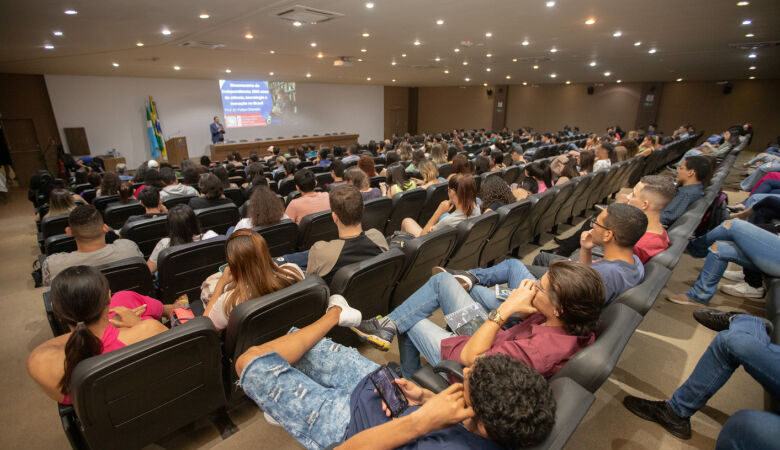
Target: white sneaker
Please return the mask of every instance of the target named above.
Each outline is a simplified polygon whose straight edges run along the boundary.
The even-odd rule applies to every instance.
[[[343,296],[336,294],[329,296],[327,311],[336,305],[341,308],[338,325],[342,327],[356,327],[360,325],[362,320],[362,313],[358,310],[351,307]]]
[[[723,277],[724,278],[731,281],[735,281],[740,282],[744,281],[744,271],[742,270],[728,270],[724,272]]]
[[[740,282],[732,285],[724,285],[720,287],[720,290],[725,293],[732,296],[746,298],[763,298],[765,294],[765,290],[763,287],[755,288],[751,286],[744,282]]]
[[[269,425],[276,426],[278,427],[281,426],[276,420],[271,417],[268,413],[264,412],[264,417],[266,421]]]

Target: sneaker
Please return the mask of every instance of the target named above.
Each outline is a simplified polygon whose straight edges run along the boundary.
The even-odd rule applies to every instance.
[[[440,266],[435,266],[432,270],[432,275],[444,272],[451,274],[461,285],[467,292],[471,290],[473,286],[479,284],[479,280],[473,275],[467,271],[461,270],[448,269]]]
[[[388,351],[397,331],[396,325],[389,318],[385,317],[380,319],[374,318],[362,321],[359,325],[349,328],[355,332],[362,341],[366,341],[377,347],[379,350]]]
[[[720,287],[720,290],[725,293],[736,297],[749,298],[763,298],[765,294],[765,290],[763,287],[755,288],[743,281],[736,284],[730,285],[724,285]]]
[[[272,418],[268,413],[264,412],[264,414],[263,412],[264,418],[269,425],[280,427],[281,426],[279,422]]]
[[[362,313],[358,310],[351,307],[343,296],[336,294],[329,296],[328,303],[328,307],[326,311],[336,306],[341,308],[338,325],[344,327],[351,327],[360,325],[362,318]]]
[[[724,278],[731,281],[735,281],[739,282],[744,281],[744,271],[742,270],[728,270],[724,272],[723,277]]]
[[[734,317],[743,313],[732,311],[724,311],[713,308],[699,308],[692,313],[695,320],[704,326],[714,331],[719,332],[728,329]],[[773,325],[771,321],[761,317],[755,316],[765,324],[767,334],[772,335],[773,329]]]
[[[681,294],[667,295],[666,299],[670,302],[683,305],[694,306],[702,306],[703,304],[692,300],[684,293]]]
[[[681,439],[691,439],[691,434],[690,419],[677,416],[666,401],[652,401],[632,396],[626,396],[623,400],[624,406],[632,413],[645,420],[657,422],[673,435]]]

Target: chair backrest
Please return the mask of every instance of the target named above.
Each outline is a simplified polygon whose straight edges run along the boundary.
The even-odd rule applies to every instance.
[[[448,199],[448,183],[441,183],[428,187],[426,190],[426,198],[421,210],[420,210],[418,219],[417,220],[420,226],[424,227],[436,210],[441,202]]]
[[[643,281],[639,284],[621,294],[615,299],[615,303],[625,304],[643,316],[651,309],[657,297],[668,281],[671,277],[672,271],[661,264],[656,262],[648,261],[644,266],[645,273]]]
[[[344,296],[351,307],[359,310],[365,318],[388,314],[390,310],[390,297],[405,265],[406,256],[399,248],[393,248],[386,252],[363,261],[347,265],[339,269],[334,276],[330,284],[332,294],[340,294]]]
[[[576,197],[572,205],[571,215],[572,217],[577,216],[584,212],[586,210],[591,188],[595,187],[595,183],[599,181],[595,180],[598,174],[592,173],[581,176],[582,179],[581,183],[587,183],[587,187],[580,195]]]
[[[188,204],[190,199],[194,198],[194,196],[171,196],[164,200],[163,204],[166,208],[170,209],[175,206],[179,204]]]
[[[559,450],[563,448],[587,413],[596,397],[570,378],[559,378],[551,382],[550,386],[556,403],[555,420],[554,426],[548,436],[540,443],[531,447],[527,447],[528,450]]]
[[[489,262],[494,262],[503,257],[511,253],[512,249],[510,246],[512,238],[516,230],[527,214],[531,207],[531,201],[527,199],[521,201],[506,205],[500,208],[495,212],[499,215],[495,230],[489,238],[480,256],[479,267],[487,267]]]
[[[327,185],[334,182],[334,180],[329,171],[323,173],[319,173],[315,174],[316,185],[325,190]]]
[[[132,222],[123,227],[122,232],[122,237],[131,240],[136,243],[146,259],[148,259],[157,243],[163,238],[168,236],[167,220],[167,216],[156,217]]]
[[[242,206],[246,200],[243,189],[239,188],[225,188],[224,193],[225,197],[233,201],[236,207]]]
[[[446,179],[452,172],[452,163],[445,163],[441,164],[438,164],[437,167],[439,175],[439,177]]]
[[[297,248],[299,251],[308,250],[315,243],[319,241],[328,241],[338,239],[338,229],[332,218],[331,210],[327,210],[307,215],[303,217],[298,225]]]
[[[61,215],[63,216],[46,217],[41,220],[41,231],[43,240],[49,237],[65,233],[65,229],[69,226],[69,215]]]
[[[538,195],[533,195],[524,200],[529,202],[529,206],[526,213],[515,230],[510,242],[510,251],[513,251],[533,240],[533,234],[536,224],[533,220],[532,214],[533,214],[535,207],[539,200]]]
[[[534,224],[532,228],[532,237],[538,237],[543,232],[548,230],[542,228],[542,222],[541,221],[544,215],[552,209],[552,205],[556,198],[558,191],[557,189],[553,187],[540,194],[535,194],[538,198],[538,202],[535,204],[530,213],[531,221]]]
[[[381,183],[386,182],[386,177],[384,176],[378,175],[369,178],[369,182],[371,187],[373,187],[378,188]]]
[[[607,180],[608,171],[604,170],[600,170],[602,171],[595,172],[588,191],[589,194],[584,209],[589,209],[593,207],[596,203],[602,199],[601,194],[603,191],[603,185]]]
[[[386,236],[401,229],[401,223],[403,219],[409,217],[416,221],[427,197],[427,192],[421,188],[417,188],[407,191],[399,193],[392,197],[393,207],[384,232]]]
[[[287,178],[285,179],[281,179],[278,183],[278,193],[283,197],[296,190],[296,186],[294,178]]]
[[[183,294],[187,293],[190,303],[199,301],[202,282],[209,276],[218,271],[219,266],[226,262],[225,245],[226,238],[222,235],[214,238],[173,247],[169,247],[161,252],[158,259],[158,276],[160,292],[160,300],[167,304],[172,303]]]
[[[91,188],[83,191],[80,194],[84,201],[90,204],[95,200],[96,196],[96,190]]]
[[[155,290],[151,273],[144,259],[139,257],[134,257],[99,266],[97,268],[108,280],[111,291],[114,293],[125,290],[136,292],[146,296],[155,297]]]
[[[235,225],[240,219],[238,208],[233,204],[225,204],[221,205],[205,208],[195,210],[195,213],[200,223],[202,230],[212,230],[219,234],[224,235],[230,227]]]
[[[399,305],[430,278],[432,267],[437,266],[443,266],[454,248],[457,238],[457,229],[450,227],[441,227],[443,228],[406,242],[402,249],[408,260],[392,296],[390,310]]]
[[[226,404],[222,383],[220,339],[209,318],[198,317],[186,324],[121,349],[83,360],[75,368],[70,385],[74,408],[81,424],[81,433],[90,448],[137,449],[155,441],[174,430],[205,416]]]
[[[392,209],[392,199],[385,197],[380,197],[364,202],[364,208],[362,222],[363,230],[375,229],[383,233],[388,218]]]
[[[94,199],[93,204],[101,213],[105,210],[109,203],[115,202],[119,202],[119,195],[104,195],[106,196],[101,196]]]
[[[44,251],[47,256],[57,253],[64,253],[77,251],[77,245],[74,238],[66,234],[60,234],[47,238],[44,242]],[[113,243],[118,237],[115,233],[111,232],[105,234],[105,240],[107,244]]]
[[[487,242],[488,238],[492,235],[498,221],[499,217],[498,213],[490,210],[475,217],[464,221],[457,225],[458,238],[454,249],[446,265],[448,268],[465,270],[478,267],[481,253]]]
[[[520,167],[515,165],[511,165],[504,170],[503,173],[504,180],[509,184],[515,183],[520,176],[521,176],[521,172]]]
[[[589,391],[594,392],[601,386],[614,369],[621,354],[633,332],[642,320],[642,316],[631,308],[623,304],[611,304],[603,310],[595,342],[576,353],[550,380],[567,377],[572,379]]]
[[[590,183],[590,177],[576,177],[565,184],[567,185],[572,184],[571,191],[567,193],[562,192],[559,196],[559,201],[561,205],[557,212],[553,224],[558,225],[565,222],[572,217],[572,212],[574,204],[578,197],[581,196]]]
[[[571,194],[576,185],[569,183],[562,184],[564,185],[554,187],[553,199],[546,210],[542,214],[539,218],[535,231],[535,235],[539,235],[550,230],[552,228],[557,224],[555,221],[558,212]]]
[[[88,183],[82,183],[84,184],[79,184],[75,186],[73,190],[75,194],[80,194],[84,191],[92,188],[92,185]]]
[[[269,248],[270,253],[272,257],[280,257],[295,251],[295,246],[298,230],[298,225],[293,221],[289,219],[285,219],[276,224],[267,226],[258,226],[251,229],[260,234],[265,240]]]
[[[127,218],[133,215],[141,215],[145,213],[145,208],[139,203],[129,203],[124,205],[118,204],[107,206],[104,212],[104,222],[110,227],[117,230],[121,229]]]

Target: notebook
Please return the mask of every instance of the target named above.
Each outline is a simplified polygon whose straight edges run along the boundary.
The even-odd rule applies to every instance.
[[[465,335],[469,336],[473,335],[476,331],[487,319],[487,314],[482,306],[476,303],[474,303],[445,316],[445,320],[453,332],[458,335]]]

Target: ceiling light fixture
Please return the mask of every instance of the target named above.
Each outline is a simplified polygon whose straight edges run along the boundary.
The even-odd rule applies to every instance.
[[[748,56],[748,58],[754,59],[757,58],[757,54],[755,53],[750,53]]]
[[[524,86],[527,86],[527,82],[523,81],[525,82],[522,82],[523,87]]]
[[[362,53],[366,53],[367,51],[368,50],[364,48],[362,49],[361,50]]]
[[[619,84],[623,82],[622,81],[621,79],[617,79],[619,80],[615,80],[617,81],[615,82]]]
[[[547,1],[546,3],[546,7],[551,8],[555,6],[556,2],[554,1]]]
[[[44,47],[44,49],[49,50],[53,50],[55,47],[53,45],[49,44],[45,44]]]
[[[254,37],[252,33],[246,33],[244,37],[247,39],[253,39]]]
[[[748,6],[749,4],[749,2],[747,1],[739,1],[738,3],[737,1],[737,6]]]
[[[551,54],[552,53],[556,53],[558,51],[556,47],[554,47],[550,49]]]
[[[516,63],[518,61],[517,58],[513,58],[512,61],[512,62]]]
[[[199,18],[202,19],[206,19],[210,18],[210,15],[206,13],[203,13],[199,15]]]
[[[392,82],[395,83],[396,81],[396,79],[392,79]]]
[[[487,58],[491,58],[493,56],[492,53],[487,53],[486,56]]]
[[[64,11],[64,14],[69,15],[74,15],[78,14],[77,10],[69,9]]]
[[[683,80],[683,78],[678,78],[677,77],[676,82],[682,82]]]
[[[552,72],[549,76],[552,78],[556,78],[557,76],[557,74],[553,73]]]
[[[322,59],[324,56],[322,52],[320,52],[317,54],[317,58]]]
[[[401,54],[402,59],[403,58],[406,58],[407,56],[407,54],[403,53],[405,54]]]
[[[275,50],[270,50],[269,53],[271,54],[275,54]]]
[[[612,34],[614,38],[615,37],[621,37],[622,35],[622,31],[618,30],[619,31],[616,31]]]
[[[274,72],[269,72],[269,76],[274,76]]]
[[[366,38],[370,36],[371,35],[367,32],[363,33],[362,32],[362,37]]]
[[[136,46],[141,47],[145,46],[144,45],[142,42],[138,42],[137,41]]]
[[[591,61],[589,64],[590,67],[595,67],[597,64],[597,62],[595,61]]]
[[[449,74],[449,70],[446,70],[445,68],[444,72],[445,74]]]
[[[307,78],[311,78],[312,76],[312,74],[311,73],[307,73],[306,76]]]
[[[745,34],[746,39],[747,38],[751,38],[755,36],[756,35],[752,33],[749,33]]]
[[[572,82],[568,80],[565,82],[566,85],[570,85],[571,83]]]
[[[437,62],[438,62],[442,59],[440,57],[436,57],[435,60]]]
[[[227,73],[231,73],[232,71],[232,70],[228,68],[224,71]]]
[[[586,25],[591,25],[595,24],[596,20],[597,19],[590,17],[592,18],[588,18],[585,22]]]
[[[415,40],[413,44],[416,46],[420,46],[421,44],[422,43],[418,40]]]
[[[511,79],[511,75],[506,75],[505,79],[506,78],[507,79]]]
[[[488,83],[483,83],[483,86],[486,87],[488,86]]]
[[[489,67],[487,67],[486,70],[487,72],[491,72],[493,70]]]
[[[539,68],[539,66],[538,65],[534,65],[533,68],[534,70],[538,70]]]
[[[750,70],[756,70],[756,66],[751,66],[747,69]]]
[[[490,38],[492,37],[492,33],[490,32],[486,32],[485,35],[486,38]]]
[[[464,80],[467,82],[470,82],[470,78],[468,77],[467,76]]]
[[[181,70],[181,67],[177,65],[172,67],[174,68],[173,69],[177,71]]]
[[[611,76],[611,72],[607,71],[606,73],[605,71],[603,75],[607,77]]]
[[[310,46],[314,48],[315,47],[317,47],[317,43],[316,42],[312,42],[311,41]]]
[[[524,46],[527,46],[531,43],[526,39],[520,43]]]
[[[367,77],[366,80],[367,81],[371,81],[371,77]]]
[[[753,80],[757,77],[753,76],[750,76],[749,79],[751,80]]]
[[[392,65],[394,66],[398,63],[396,61],[392,61],[391,64]]]
[[[299,21],[295,21],[291,24],[295,27],[299,27],[302,26],[302,23]]]
[[[657,50],[654,48],[653,48],[649,50],[648,51],[649,54],[653,54],[656,53]]]
[[[119,64],[115,62],[113,62],[112,65],[114,67],[119,67]]]
[[[460,50],[459,48],[455,48],[454,51],[455,52],[457,53],[461,51]]]
[[[59,37],[63,36],[63,32],[61,31],[55,31],[54,30],[53,35]]]
[[[468,65],[468,61],[463,61],[463,63],[462,63],[464,66]]]
[[[746,19],[742,21],[742,25],[751,25],[752,23],[753,22],[749,19]]]
[[[436,22],[437,25],[442,25],[444,24],[444,20],[440,19],[439,18]]]
[[[363,59],[362,58],[358,58],[357,62],[358,61],[359,62],[363,62]]]
[[[370,2],[369,2],[365,4],[365,7],[369,9],[370,9],[374,8],[374,3]]]
[[[165,28],[161,31],[162,34],[167,36],[171,34],[171,31],[169,29]]]
[[[643,43],[640,41],[636,41],[634,44],[634,46],[639,46]]]

